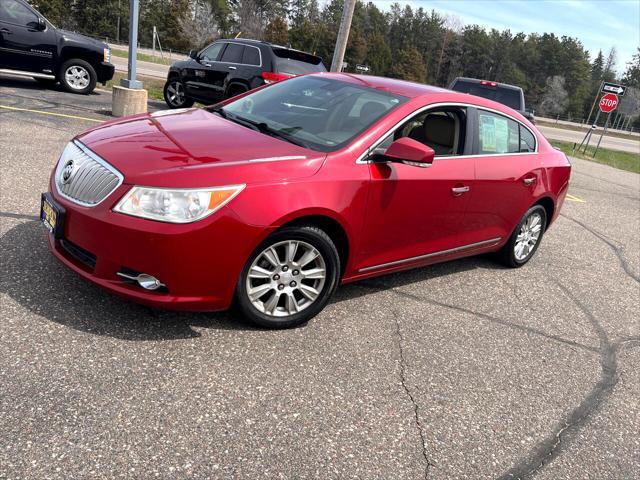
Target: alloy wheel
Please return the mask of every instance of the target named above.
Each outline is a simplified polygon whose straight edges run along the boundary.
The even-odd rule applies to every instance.
[[[184,88],[181,82],[176,81],[171,83],[167,87],[167,97],[170,103],[174,106],[179,107],[183,105],[185,100],[185,95]]]
[[[542,216],[537,212],[533,212],[522,225],[515,240],[514,249],[514,256],[519,261],[525,260],[532,252],[539,240],[542,232]]]
[[[327,273],[325,260],[320,252],[310,244],[299,240],[290,240],[277,243],[268,247],[255,258],[248,271],[246,281],[246,293],[251,304],[259,311],[267,315],[275,317],[287,317],[298,313],[312,305],[320,296],[324,287]]]
[[[78,65],[71,65],[65,72],[65,78],[66,82],[72,89],[77,90],[81,90],[86,89],[89,85],[91,81],[90,75],[88,71],[83,67]]]

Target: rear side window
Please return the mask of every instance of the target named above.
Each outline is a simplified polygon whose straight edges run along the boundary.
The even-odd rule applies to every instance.
[[[536,141],[534,135],[526,128],[520,125],[520,152],[535,152]]]
[[[30,10],[23,5],[14,0],[2,0],[0,3],[0,20],[1,20],[18,25],[25,26],[29,26],[37,24],[37,16]]]
[[[235,63],[239,64],[242,63],[243,54],[245,49],[243,45],[233,43],[229,43],[223,54],[221,60],[222,62]]]
[[[520,149],[519,124],[516,122],[504,116],[481,110],[478,110],[479,154],[485,154],[518,153]]]
[[[463,80],[459,80],[452,86],[452,90],[477,96],[498,102],[508,106],[516,110],[523,110],[523,103],[521,91],[515,88],[508,88],[499,86],[483,85],[478,82],[467,81]]]
[[[247,46],[246,45],[243,55],[241,63],[248,65],[260,66],[261,63],[260,58],[260,53],[258,48]]]
[[[273,52],[275,56],[275,68],[276,72],[296,75],[308,73],[323,72],[326,70],[321,58],[304,52],[281,48],[273,48]]]

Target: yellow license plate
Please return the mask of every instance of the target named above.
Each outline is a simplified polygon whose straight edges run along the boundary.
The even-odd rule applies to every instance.
[[[58,212],[56,207],[50,203],[44,195],[42,198],[41,211],[41,219],[46,228],[52,233],[56,232],[58,221]]]

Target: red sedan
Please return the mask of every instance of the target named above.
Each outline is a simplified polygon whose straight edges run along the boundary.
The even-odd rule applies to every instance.
[[[293,78],[253,91],[213,107],[152,113],[111,121],[83,133],[68,144],[52,174],[49,192],[42,195],[42,218],[49,231],[49,243],[54,256],[77,273],[115,294],[154,307],[211,311],[226,309],[234,302],[246,317],[267,328],[301,325],[322,310],[339,284],[470,255],[498,251],[507,266],[520,267],[532,258],[546,229],[557,217],[568,188],[571,167],[565,155],[554,149],[528,120],[506,106],[474,96],[391,79],[341,74],[319,74]]]

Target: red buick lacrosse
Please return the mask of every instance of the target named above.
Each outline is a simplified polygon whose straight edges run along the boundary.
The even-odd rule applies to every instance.
[[[63,263],[88,280],[119,296],[154,307],[207,311],[224,310],[235,304],[245,317],[265,327],[290,327],[307,321],[324,308],[338,284],[476,254],[494,252],[510,267],[521,267],[533,257],[547,228],[557,217],[568,188],[571,167],[565,155],[553,148],[529,121],[507,106],[474,96],[397,80],[344,74],[314,74],[274,83],[209,108],[164,111],[111,121],[80,134],[66,146],[51,176],[49,192],[42,195],[41,218],[48,229],[50,250]]]

